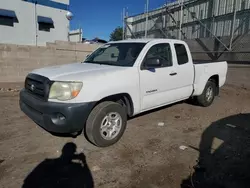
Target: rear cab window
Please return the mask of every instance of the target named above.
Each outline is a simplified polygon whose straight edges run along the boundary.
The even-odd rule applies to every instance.
[[[178,64],[181,65],[185,64],[189,62],[188,54],[186,48],[184,44],[174,44],[175,49],[176,53],[177,59]]]

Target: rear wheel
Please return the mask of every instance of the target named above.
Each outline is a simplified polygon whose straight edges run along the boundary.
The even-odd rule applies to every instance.
[[[107,102],[103,102],[97,105],[92,111],[87,119],[85,132],[88,140],[95,145],[99,147],[107,147],[112,145],[119,141],[123,134],[126,128],[127,120],[127,116],[126,109],[121,105],[117,103],[108,101]]]
[[[204,107],[208,107],[209,106],[213,103],[216,93],[216,86],[215,82],[214,82],[211,80],[210,79],[207,83],[203,92],[200,96],[197,97],[197,100],[198,104]]]

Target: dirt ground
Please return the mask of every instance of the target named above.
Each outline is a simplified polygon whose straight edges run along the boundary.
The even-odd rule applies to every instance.
[[[250,66],[230,66],[227,84],[222,88],[219,96],[211,107],[204,108],[185,103],[181,103],[145,114],[130,120],[123,138],[116,144],[108,148],[98,148],[88,143],[82,135],[75,139],[54,137],[37,126],[20,111],[18,101],[18,92],[10,92],[4,91],[0,92],[0,187],[8,188],[29,187],[36,188],[40,187],[47,188],[57,187],[102,188],[133,188],[137,187],[148,188],[192,188],[203,187],[238,188],[250,186],[250,159]],[[157,125],[164,121],[164,126]]]

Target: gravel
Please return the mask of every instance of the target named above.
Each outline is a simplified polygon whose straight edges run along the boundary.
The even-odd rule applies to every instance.
[[[12,188],[25,187],[61,187],[94,187],[99,188],[114,187],[129,188],[133,187],[156,188],[202,187],[220,185],[227,187],[248,187],[249,172],[250,140],[250,87],[249,83],[250,77],[250,67],[238,68],[237,66],[229,69],[227,85],[221,89],[220,95],[210,107],[204,108],[188,104],[184,102],[137,117],[129,121],[125,134],[118,143],[108,148],[97,148],[87,142],[83,136],[74,139],[54,137],[37,126],[19,110],[18,101],[18,92],[13,92],[10,96],[9,92],[0,92],[0,171],[0,187]],[[66,143],[75,148],[71,150],[64,147]],[[182,145],[188,147],[184,152],[178,148]],[[164,122],[167,126],[160,127],[156,126],[160,122]],[[65,155],[67,150],[71,155]],[[67,160],[67,159],[72,159],[70,164]],[[73,155],[74,150],[79,151]],[[32,186],[34,181],[37,185]]]

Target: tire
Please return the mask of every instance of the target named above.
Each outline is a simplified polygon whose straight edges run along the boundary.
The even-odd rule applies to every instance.
[[[210,106],[213,102],[216,94],[216,85],[213,81],[209,80],[207,83],[203,92],[200,96],[198,96],[196,100],[197,100],[197,103],[201,106],[206,107]],[[208,90],[212,91],[211,92],[211,96],[209,98],[207,93],[209,92]]]
[[[117,103],[108,101],[107,102],[103,102],[99,104],[93,109],[88,118],[86,124],[85,131],[85,135],[88,140],[93,144],[99,147],[107,147],[112,145],[119,141],[123,134],[126,128],[127,122],[127,116],[126,109],[121,105]],[[112,126],[115,127],[114,129],[106,127]],[[117,126],[109,125],[110,124],[117,124]],[[116,117],[116,120],[110,120],[115,117]],[[120,130],[115,132],[115,128]],[[111,136],[107,133],[111,133],[112,132]],[[109,129],[113,129],[113,132],[110,130]],[[106,125],[102,127],[101,125]]]

